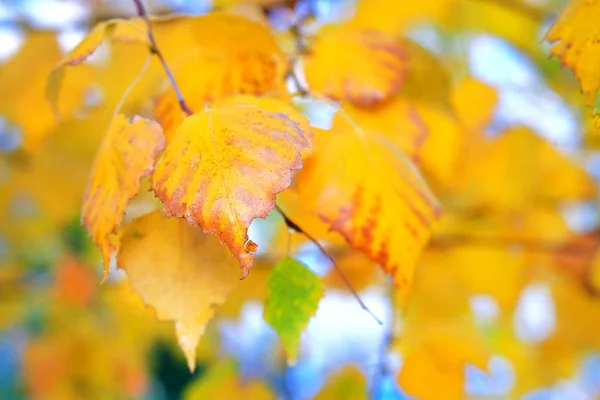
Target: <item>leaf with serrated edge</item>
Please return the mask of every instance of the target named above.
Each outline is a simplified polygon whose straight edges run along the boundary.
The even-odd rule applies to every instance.
[[[224,104],[212,107],[185,119],[168,145],[152,176],[152,184],[157,197],[162,201],[167,215],[184,218],[190,223],[218,236],[239,260],[243,277],[250,271],[258,245],[248,239],[248,227],[254,218],[265,218],[275,205],[275,195],[291,185],[292,172],[302,167],[301,151],[309,145],[298,123],[288,118],[285,114],[264,110],[256,106],[247,104]]]
[[[336,231],[342,234],[352,247],[366,253],[373,260],[381,264],[384,270],[392,274],[404,297],[408,295],[416,261],[431,235],[431,229],[439,211],[439,206],[416,168],[393,142],[381,135],[371,132],[367,133],[344,118],[335,119],[331,132],[317,131],[315,153],[307,161],[299,177],[298,187],[300,199],[307,208],[318,215]]]
[[[288,356],[289,363],[295,363],[301,333],[306,327],[311,317],[316,313],[323,291],[319,277],[297,260],[287,257],[278,263],[273,269],[268,279],[269,296],[265,305],[264,316],[265,321],[271,325],[279,335]]]
[[[592,103],[595,95],[600,87],[600,74],[598,67],[600,60],[600,42],[598,38],[600,31],[598,24],[600,17],[600,3],[596,1],[580,0],[571,0],[546,34],[544,39],[554,44],[549,55],[558,57],[561,61],[562,65],[567,67],[573,71],[580,82],[582,91],[586,96],[588,104]]]
[[[102,143],[97,153],[84,198],[82,210],[83,225],[87,227],[95,244],[102,250],[104,262],[104,280],[108,274],[110,256],[114,250],[114,246],[108,237],[122,221],[124,212],[127,204],[139,191],[141,178],[151,173],[158,153],[163,149],[165,141],[160,125],[153,121],[137,116],[130,122],[124,115],[118,114],[114,118]]]
[[[236,263],[227,250],[214,236],[208,234],[180,219],[167,219],[160,212],[156,211],[132,222],[124,232],[117,258],[118,266],[126,271],[132,286],[141,296],[147,305],[154,307],[158,320],[171,320],[175,322],[175,328],[179,343],[186,356],[189,368],[193,371],[195,367],[196,348],[207,323],[213,316],[215,307],[223,303],[229,293],[239,281]]]

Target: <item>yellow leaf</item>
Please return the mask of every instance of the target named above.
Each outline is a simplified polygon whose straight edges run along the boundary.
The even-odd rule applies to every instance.
[[[519,127],[504,132],[497,138],[489,142],[487,147],[480,151],[467,173],[468,187],[473,194],[475,201],[492,208],[518,208],[539,200],[558,202],[558,201],[591,199],[595,196],[596,190],[594,181],[580,166],[560,153],[550,144],[525,127]]]
[[[456,275],[446,265],[444,252],[432,253],[428,251],[421,260],[415,279],[414,290],[406,317],[403,321],[402,331],[397,344],[403,355],[403,365],[397,376],[398,383],[407,394],[425,400],[450,399],[464,399],[465,369],[467,362],[486,371],[490,353],[480,334],[471,320],[468,297]]]
[[[369,29],[378,30],[392,34],[397,34],[403,32],[416,25],[428,22],[435,22],[444,18],[453,7],[457,0],[422,0],[417,2],[411,1],[405,1],[391,2],[387,0],[359,0],[355,15],[349,24],[354,27],[364,29]]]
[[[46,90],[46,97],[54,108],[57,101],[64,76],[64,67],[69,66],[75,66],[81,64],[93,54],[107,36],[114,40],[125,42],[136,42],[148,44],[147,29],[143,20],[139,19],[125,20],[117,19],[100,22],[96,25],[81,42],[65,55],[53,68],[48,78]]]
[[[15,125],[22,132],[22,148],[29,153],[37,153],[50,134],[54,133],[59,123],[50,106],[44,97],[44,92],[49,72],[62,55],[54,33],[34,31],[28,34],[26,41],[14,57],[0,66],[0,86],[5,94],[0,100],[0,112],[10,125]],[[87,66],[80,68],[77,72],[66,77],[64,84],[66,91],[57,101],[55,106],[66,121],[70,120],[74,113],[82,108],[83,99],[91,85],[91,69]],[[13,95],[18,95],[17,102]],[[32,107],[36,110],[32,114]]]
[[[316,396],[313,400],[365,400],[368,398],[367,391],[367,384],[364,375],[357,369],[351,366],[347,366],[333,374],[330,378],[329,376],[326,384]]]
[[[137,116],[130,122],[123,114],[117,114],[114,119],[98,151],[87,187],[82,210],[83,218],[83,224],[88,228],[93,240],[102,251],[104,260],[104,280],[108,273],[110,255],[114,250],[114,246],[108,237],[121,222],[127,204],[139,191],[141,178],[151,173],[154,165],[155,159],[164,146],[164,138],[160,126],[155,122]]]
[[[203,109],[205,104],[238,94],[263,94],[269,92],[285,91],[284,78],[287,68],[287,61],[268,28],[258,23],[239,16],[230,15],[223,13],[213,13],[188,20],[192,40],[189,46],[177,56],[173,56],[169,61],[177,82],[188,105],[195,113]],[[169,140],[183,119],[177,97],[172,87],[168,87],[158,98],[153,112],[163,127]]]
[[[457,118],[459,119],[466,128],[479,134],[481,130],[485,128],[491,120],[498,101],[498,94],[494,88],[472,77],[468,77],[458,82],[453,91],[452,96],[452,101]]]
[[[596,93],[600,87],[600,58],[598,54],[600,47],[600,28],[597,23],[600,18],[600,5],[597,1],[579,0],[571,0],[546,34],[545,39],[554,44],[550,52],[551,56],[557,56],[563,64],[574,72],[581,85],[581,90],[586,96],[588,103],[592,102]]]
[[[344,99],[363,106],[369,106],[387,99],[398,92],[403,82],[406,69],[405,51],[395,38],[380,32],[369,30],[356,30],[346,27],[325,27],[318,34],[309,54],[304,59],[306,79],[312,92],[317,92],[336,100]]]
[[[383,136],[373,133],[368,135],[357,126],[344,119],[338,119],[330,132],[320,131],[316,137],[315,153],[308,159],[299,179],[298,187],[301,202],[309,209],[330,225],[332,229],[342,234],[352,247],[365,253],[393,275],[404,297],[408,295],[413,273],[414,265],[430,235],[431,226],[437,217],[438,205],[415,167],[395,144]]]
[[[185,388],[183,394],[183,400],[206,400],[210,399],[231,400],[241,400],[245,399],[254,400],[275,400],[275,395],[264,382],[257,381],[243,382],[236,374],[236,369],[232,363],[228,362],[222,362],[211,367],[206,374],[202,375]]]
[[[135,220],[126,228],[117,257],[118,266],[125,270],[133,287],[141,296],[147,305],[154,307],[158,320],[173,320],[179,343],[186,356],[190,370],[194,371],[196,347],[208,321],[213,317],[215,306],[222,304],[238,280],[235,263],[224,246],[220,245],[215,237],[209,235],[179,219],[167,219],[157,211]]]
[[[291,120],[284,114],[265,110],[250,104],[224,104],[213,107],[185,119],[168,145],[152,176],[153,187],[157,196],[164,204],[166,215],[184,218],[190,223],[218,236],[239,260],[245,277],[252,265],[257,245],[248,238],[247,229],[254,218],[265,218],[275,205],[275,195],[290,186],[293,171],[302,167],[301,151],[309,145],[300,128],[300,123]]]

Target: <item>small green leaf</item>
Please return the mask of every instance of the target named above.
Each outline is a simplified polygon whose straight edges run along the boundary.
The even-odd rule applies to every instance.
[[[316,313],[323,291],[319,277],[298,261],[288,257],[278,263],[272,271],[268,279],[269,296],[266,303],[264,314],[264,318],[275,330],[279,334],[290,363],[294,363],[295,361],[301,333],[305,328],[312,316]]]

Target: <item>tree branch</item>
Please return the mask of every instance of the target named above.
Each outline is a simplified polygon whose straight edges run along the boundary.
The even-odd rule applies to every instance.
[[[326,249],[322,246],[318,240],[298,226],[295,222],[290,219],[280,207],[276,205],[275,207],[284,219],[288,227],[296,231],[301,233],[318,247],[322,254],[328,258],[334,267],[334,268],[349,290],[363,309],[372,316],[379,325],[383,325],[383,323],[366,305],[362,300],[359,295],[353,287],[344,273],[337,265],[332,256],[327,253]]]
[[[150,52],[158,57],[166,74],[171,84],[174,89],[181,109],[188,115],[192,115],[193,111],[189,107],[185,101],[172,73],[162,53],[159,49],[155,40],[151,22],[141,0],[133,0],[138,14],[145,22],[148,30],[148,39],[150,43]]]

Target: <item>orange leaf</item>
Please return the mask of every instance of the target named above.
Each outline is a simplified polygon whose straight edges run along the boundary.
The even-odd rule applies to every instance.
[[[405,52],[396,39],[383,33],[370,30],[355,30],[347,28],[325,28],[317,37],[309,55],[305,59],[305,75],[311,91],[319,92],[333,99],[346,99],[360,105],[369,106],[388,98],[400,89],[405,73]]]
[[[168,219],[156,211],[132,222],[125,231],[117,258],[119,267],[125,270],[133,287],[142,297],[147,305],[154,307],[158,320],[173,320],[180,345],[186,355],[189,367],[193,372],[195,365],[196,347],[208,321],[212,318],[215,306],[222,304],[237,282],[237,270],[234,259],[228,255],[227,249],[219,243],[215,237],[209,235],[179,219]]]
[[[561,60],[562,64],[572,70],[580,82],[582,92],[586,95],[588,103],[592,102],[595,94],[600,87],[600,58],[599,54],[600,48],[600,42],[598,38],[600,31],[598,24],[600,17],[600,2],[584,0],[572,0],[557,19],[547,33],[544,39],[554,44],[550,52],[551,56],[556,56]]]
[[[286,69],[286,60],[270,31],[260,24],[242,17],[220,13],[214,13],[190,19],[189,23],[192,36],[191,46],[169,62],[183,95],[191,109],[195,111],[203,109],[205,103],[218,100],[237,94],[262,94],[273,91],[285,91],[284,76]],[[172,87],[168,87],[158,98],[153,112],[164,128],[167,139],[171,137],[183,119],[176,94]]]
[[[301,123],[292,120],[284,114],[264,110],[251,104],[222,104],[186,118],[168,145],[152,177],[153,187],[157,196],[164,204],[166,215],[184,218],[193,225],[199,225],[205,231],[217,235],[240,261],[244,276],[248,273],[252,265],[257,245],[248,238],[247,230],[253,219],[265,217],[275,206],[275,195],[290,186],[293,171],[302,166],[301,153],[309,144],[300,128]]]
[[[152,170],[156,156],[164,148],[164,138],[160,126],[155,122],[136,116],[131,123],[123,114],[117,114],[114,119],[98,151],[92,171],[88,182],[82,210],[83,218],[83,224],[88,228],[93,240],[102,251],[104,259],[104,280],[108,273],[110,255],[115,249],[108,237],[122,221],[124,211],[127,204],[139,191],[141,178],[149,174]]]
[[[342,234],[351,246],[366,253],[373,260],[381,264],[385,270],[393,275],[404,296],[408,295],[415,262],[430,236],[431,226],[436,218],[438,210],[437,203],[415,167],[395,144],[385,137],[376,133],[365,134],[358,126],[344,119],[335,119],[331,132],[318,131],[316,139],[316,152],[308,159],[299,179],[298,187],[301,200],[306,207],[316,213],[336,231]]]

